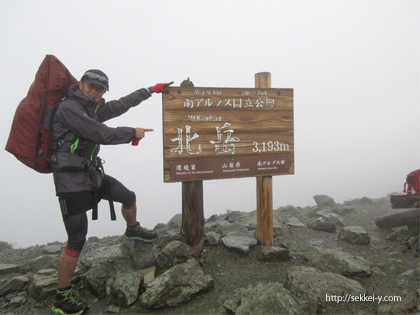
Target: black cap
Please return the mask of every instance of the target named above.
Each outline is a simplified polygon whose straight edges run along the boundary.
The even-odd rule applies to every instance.
[[[82,77],[81,81],[83,81],[87,83],[91,83],[99,85],[103,87],[108,91],[109,91],[109,80],[107,76],[103,71],[96,69],[91,69],[86,71]]]

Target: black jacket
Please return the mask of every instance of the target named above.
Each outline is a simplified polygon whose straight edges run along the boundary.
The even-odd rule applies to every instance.
[[[119,99],[107,102],[103,99],[97,104],[94,100],[87,97],[80,89],[78,85],[72,85],[69,89],[67,96],[59,105],[55,114],[53,124],[53,141],[57,143],[62,140],[56,151],[65,151],[85,157],[89,161],[95,161],[100,149],[100,144],[119,144],[128,143],[135,139],[135,128],[127,127],[122,127],[114,128],[106,126],[103,122],[127,112],[130,108],[139,104],[150,97],[152,95],[145,89],[139,89],[126,96]],[[61,193],[91,191],[93,190],[92,181],[87,171],[74,171],[72,172],[54,172],[54,181],[57,194]],[[100,185],[101,174],[95,170],[98,181],[98,185]]]

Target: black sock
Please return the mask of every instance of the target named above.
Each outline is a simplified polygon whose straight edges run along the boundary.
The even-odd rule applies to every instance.
[[[59,288],[58,287],[57,291],[64,291],[69,290],[73,287],[70,285],[66,287],[61,289]]]
[[[139,224],[139,222],[136,223],[136,224],[132,226],[128,226],[128,225],[126,226],[130,229],[134,229],[133,230],[137,228]]]

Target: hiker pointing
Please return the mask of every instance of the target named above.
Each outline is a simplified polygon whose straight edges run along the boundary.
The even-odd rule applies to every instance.
[[[51,157],[51,166],[53,170],[55,189],[58,197],[64,223],[68,236],[67,245],[58,262],[58,288],[56,294],[56,298],[52,311],[57,314],[80,314],[89,307],[86,303],[77,299],[78,292],[72,289],[71,283],[78,259],[85,243],[88,229],[87,211],[92,209],[92,218],[97,219],[97,204],[102,199],[110,201],[111,218],[115,219],[113,201],[121,203],[121,213],[127,225],[124,236],[127,240],[134,240],[146,242],[154,242],[158,236],[153,232],[141,227],[137,219],[136,195],[116,179],[105,174],[101,161],[98,155],[101,144],[106,145],[124,144],[144,138],[147,133],[154,129],[124,127],[112,128],[103,123],[108,120],[121,115],[150,97],[154,93],[166,92],[164,88],[173,83],[162,83],[146,88],[141,88],[122,98],[106,102],[103,97],[109,89],[109,79],[105,73],[96,69],[85,71],[79,83],[70,86],[66,98],[58,105],[53,122],[53,153]]]

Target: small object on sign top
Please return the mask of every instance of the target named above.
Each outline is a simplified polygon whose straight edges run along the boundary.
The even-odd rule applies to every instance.
[[[180,85],[182,87],[194,87],[194,86],[193,82],[189,79],[189,76],[187,79],[182,81]]]
[[[136,140],[133,140],[131,144],[133,145],[131,146],[137,146],[139,143],[139,139],[134,139]]]

